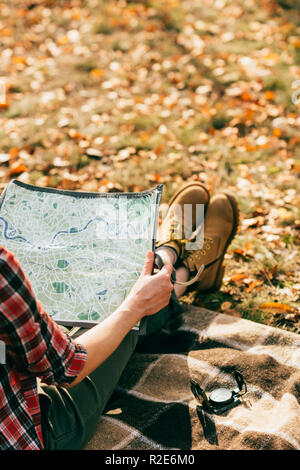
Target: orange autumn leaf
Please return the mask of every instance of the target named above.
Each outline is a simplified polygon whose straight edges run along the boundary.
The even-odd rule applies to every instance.
[[[60,45],[64,45],[68,43],[69,39],[67,35],[60,37],[57,42]]]
[[[298,37],[293,36],[293,37],[290,38],[290,41],[292,45],[296,48],[300,48],[300,38]]]
[[[143,103],[144,100],[143,97],[139,96],[135,96],[134,99],[135,102],[138,103]]]
[[[161,180],[161,176],[157,173],[156,173],[151,177],[152,181],[156,182],[160,182]]]
[[[164,147],[163,144],[158,145],[154,150],[154,152],[156,155],[160,155],[163,150]]]
[[[63,178],[61,182],[61,188],[64,189],[68,190],[72,190],[76,189],[76,181],[75,181],[72,179],[67,178]]]
[[[252,292],[254,289],[263,284],[263,281],[252,281],[249,285],[246,290],[247,293]]]
[[[17,175],[27,171],[27,167],[23,164],[21,163],[17,163],[16,161],[16,164],[12,166],[12,167],[9,173],[9,176]]]
[[[242,100],[247,102],[248,101],[252,101],[252,97],[248,92],[244,91],[241,96],[241,98]]]
[[[295,163],[293,165],[292,163],[291,170],[293,173],[298,173],[296,174],[300,173],[300,165]]]
[[[244,249],[247,251],[249,251],[251,248],[253,244],[253,242],[251,241],[247,242],[246,242],[244,246]]]
[[[232,276],[230,279],[231,282],[237,282],[245,279],[248,278],[248,275],[243,273],[239,273],[239,274]]]
[[[0,101],[0,110],[5,110],[9,107],[9,103],[7,99],[6,97],[4,102]]]
[[[19,9],[17,12],[17,16],[22,17],[26,16],[26,15],[28,11],[27,9]]]
[[[244,256],[245,252],[244,254],[244,250],[240,249],[235,249],[234,252],[236,255]]]
[[[11,162],[15,160],[18,157],[20,149],[16,147],[13,147],[9,149],[10,160]]]
[[[279,265],[275,265],[272,269],[270,273],[272,277],[273,277],[276,272],[277,272],[278,266]]]
[[[148,141],[150,137],[150,133],[145,131],[146,132],[141,132],[139,135],[140,139],[144,142],[147,142]]]
[[[75,129],[70,129],[68,133],[70,137],[70,138],[74,139],[78,139],[80,136],[79,132]]]
[[[120,24],[120,20],[117,18],[110,18],[109,21],[110,26],[118,26]]]
[[[294,25],[291,23],[284,23],[284,24],[280,26],[280,30],[284,33],[288,33],[292,30]]]
[[[100,180],[100,185],[103,186],[107,186],[110,182],[110,180],[108,179],[103,178],[105,179]]]
[[[266,149],[270,148],[270,145],[267,143],[261,145],[259,145],[258,148],[261,149]]]
[[[100,69],[96,68],[96,69],[91,70],[90,74],[92,75],[90,76],[97,77],[102,77],[105,73],[106,72],[102,69]]]
[[[252,146],[247,144],[245,147],[245,150],[248,152],[252,151],[256,151],[257,150],[257,146]]]
[[[264,54],[264,59],[268,61],[273,61],[277,62],[279,58],[279,55],[276,53],[269,53],[265,55]]]
[[[264,95],[265,99],[268,100],[273,100],[275,97],[275,92],[270,90],[267,90]]]
[[[299,136],[295,136],[291,138],[289,142],[289,146],[292,147],[300,142],[300,138]]]
[[[10,28],[3,28],[2,30],[1,28],[0,34],[1,36],[6,37],[11,36],[12,34],[12,29]]]
[[[283,134],[282,133],[281,129],[277,128],[274,128],[273,131],[273,136],[278,137],[279,137]]]
[[[247,108],[244,113],[243,115],[243,119],[246,120],[252,120],[254,117],[254,113],[253,109]]]
[[[80,18],[80,12],[78,11],[74,12],[72,15],[72,19],[75,20],[79,20]]]
[[[148,32],[152,32],[155,31],[156,28],[155,27],[153,24],[149,24],[146,29],[147,29]]]
[[[12,57],[12,63],[15,64],[26,64],[26,60],[27,61],[25,57],[19,56],[14,56],[16,57]]]
[[[287,305],[282,303],[274,302],[267,302],[260,305],[259,304],[259,308],[265,310],[269,311],[273,313],[282,313],[293,312],[294,309]]]

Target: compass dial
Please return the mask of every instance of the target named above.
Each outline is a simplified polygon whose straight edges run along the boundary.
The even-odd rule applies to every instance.
[[[224,405],[231,402],[233,399],[232,395],[232,391],[229,390],[224,388],[218,388],[220,389],[213,390],[210,395],[209,399],[212,404],[217,405]]]

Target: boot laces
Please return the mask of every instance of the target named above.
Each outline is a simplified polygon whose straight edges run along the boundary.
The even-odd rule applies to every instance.
[[[201,250],[196,250],[190,255],[187,253],[188,256],[192,262],[192,263],[196,264],[201,258],[201,256],[203,256],[210,250],[213,243],[213,239],[210,237],[204,237],[204,245]],[[197,270],[196,274],[193,278],[188,281],[182,282],[176,281],[177,284],[185,286],[189,286],[193,284],[197,281],[198,281],[203,272],[205,268],[205,264],[201,264]]]
[[[188,256],[193,263],[196,262],[198,262],[201,258],[201,257],[206,255],[206,254],[211,248],[213,243],[213,239],[210,237],[204,237],[204,245],[201,249],[197,250],[193,250],[193,253],[191,254],[190,255],[191,251],[188,252]]]

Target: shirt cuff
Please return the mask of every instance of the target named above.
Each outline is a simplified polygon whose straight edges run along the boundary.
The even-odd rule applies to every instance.
[[[74,354],[68,365],[67,369],[65,371],[65,378],[64,382],[60,384],[60,386],[69,385],[72,383],[82,370],[86,362],[87,358],[87,352],[84,346],[81,345],[72,341],[72,342],[75,347]]]

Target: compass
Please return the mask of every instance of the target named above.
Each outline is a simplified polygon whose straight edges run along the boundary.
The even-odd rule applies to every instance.
[[[234,376],[237,383],[237,387],[232,390],[225,388],[217,388],[213,390],[208,397],[204,391],[196,381],[192,379],[191,382],[191,390],[196,399],[199,401],[204,410],[214,414],[221,414],[234,407],[239,405],[241,402],[240,397],[247,392],[247,386],[241,373],[237,371],[234,371]]]

